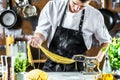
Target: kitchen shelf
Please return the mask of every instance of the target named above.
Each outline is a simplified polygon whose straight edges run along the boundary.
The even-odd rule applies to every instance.
[[[37,59],[38,60],[33,60],[34,63],[45,63],[47,59],[48,58],[39,60]]]

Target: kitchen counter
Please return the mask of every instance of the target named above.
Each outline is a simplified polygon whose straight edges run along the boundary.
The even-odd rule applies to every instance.
[[[78,72],[47,72],[48,76],[48,80],[95,80],[95,77],[97,73],[90,73],[92,74],[88,73],[90,74],[85,73],[87,74],[83,73],[85,74]],[[25,80],[26,80],[26,79],[25,78]]]
[[[95,75],[97,74],[85,74],[83,75],[82,73],[78,72],[48,72],[48,77],[49,79],[47,80],[95,80]]]

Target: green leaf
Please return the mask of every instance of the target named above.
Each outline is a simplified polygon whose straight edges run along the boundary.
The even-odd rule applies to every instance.
[[[20,52],[16,58],[15,57],[14,70],[16,72],[25,72],[26,70],[30,65],[28,62],[27,58],[23,58],[21,53]]]
[[[109,46],[108,50],[108,54],[110,61],[110,65],[111,63],[112,68],[120,69],[120,38],[114,38],[116,37],[112,38],[112,42]]]

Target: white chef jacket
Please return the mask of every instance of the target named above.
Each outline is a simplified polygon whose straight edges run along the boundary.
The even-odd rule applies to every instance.
[[[67,4],[68,0],[50,0],[45,6],[42,10],[39,17],[38,24],[36,27],[36,28],[35,32],[39,32],[39,33],[43,34],[47,41],[48,38],[48,47],[54,35],[55,31],[57,27],[58,26],[59,26],[61,19],[62,16],[65,9],[65,5]],[[110,43],[111,41],[111,37],[104,23],[104,19],[102,14],[96,9],[89,5],[85,7],[85,11],[84,20],[82,28],[83,36],[87,49],[90,49],[92,44],[92,35],[94,34],[96,38],[99,42],[100,44],[108,42]],[[68,10],[68,6],[67,8],[64,20],[62,26],[66,28],[77,30],[79,29],[79,23],[81,18],[81,14],[82,10],[77,13],[72,13]]]

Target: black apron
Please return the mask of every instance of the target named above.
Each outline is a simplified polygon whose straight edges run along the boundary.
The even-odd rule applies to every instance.
[[[61,20],[60,24],[57,28],[52,40],[49,47],[49,50],[52,52],[65,57],[72,58],[74,54],[75,55],[80,54],[85,54],[85,52],[87,49],[85,45],[81,30],[83,22],[84,16],[85,9],[84,11],[83,9],[82,15],[79,26],[79,30],[75,30],[64,28],[62,26],[63,21],[64,17],[67,7],[67,5],[64,11],[64,13]],[[43,70],[46,71],[59,71],[59,72],[63,71],[61,72],[66,71],[82,71],[84,70],[83,63],[77,62],[77,70],[75,64],[76,63],[68,64],[60,64],[53,61],[49,59],[48,59],[44,65]]]

